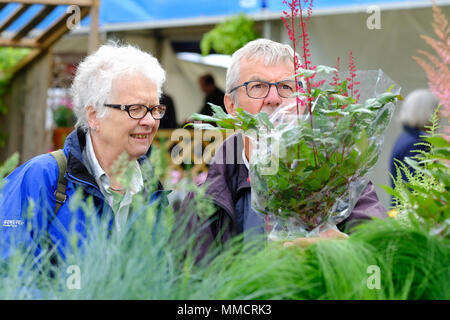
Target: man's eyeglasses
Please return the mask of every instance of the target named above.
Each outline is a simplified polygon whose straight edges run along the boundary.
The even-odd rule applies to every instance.
[[[237,86],[230,90],[229,94],[230,93],[239,88],[244,86],[246,88],[246,92],[249,98],[260,99],[266,98],[268,95],[271,87],[273,84],[276,88],[279,96],[283,98],[289,98],[292,94],[296,92],[296,86],[294,80],[284,80],[277,82],[273,83],[265,81],[251,81],[245,82],[241,85]],[[302,82],[298,81],[299,87],[302,87]]]
[[[139,120],[145,117],[148,111],[156,121],[162,119],[165,114],[166,110],[166,106],[161,104],[150,107],[140,104],[125,105],[115,104],[104,104],[104,106],[117,109],[124,111],[127,111],[128,115],[133,119]]]

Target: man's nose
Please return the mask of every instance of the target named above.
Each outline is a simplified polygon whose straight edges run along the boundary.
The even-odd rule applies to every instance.
[[[278,106],[280,105],[282,101],[281,98],[278,93],[277,89],[275,85],[271,85],[267,96],[264,101],[264,103],[265,105]]]

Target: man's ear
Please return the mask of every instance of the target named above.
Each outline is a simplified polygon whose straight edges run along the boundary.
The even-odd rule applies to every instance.
[[[224,101],[225,107],[227,111],[228,114],[236,115],[235,114],[236,105],[234,101],[230,95],[226,94],[224,97]]]
[[[92,129],[98,127],[97,111],[91,106],[87,106],[86,109],[86,114],[89,125],[90,128]]]

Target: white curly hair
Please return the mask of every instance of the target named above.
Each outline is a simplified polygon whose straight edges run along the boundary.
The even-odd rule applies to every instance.
[[[143,76],[151,81],[156,85],[159,97],[162,91],[162,86],[166,77],[165,72],[156,58],[149,54],[131,45],[122,45],[112,41],[107,44],[103,45],[94,53],[86,57],[78,66],[71,88],[71,95],[73,100],[74,112],[77,118],[76,127],[88,130],[89,126],[86,114],[86,108],[91,105],[97,112],[99,117],[104,118],[109,110],[104,105],[111,94],[113,80],[125,74],[138,74]]]
[[[417,89],[408,94],[403,103],[400,109],[399,119],[402,124],[413,128],[417,128],[421,129],[430,123],[431,117],[438,105],[438,101],[431,91],[427,89]]]
[[[294,55],[294,50],[289,45],[280,43],[267,39],[259,39],[248,42],[245,46],[233,53],[230,66],[227,71],[226,78],[226,91],[236,103],[236,90],[230,94],[230,92],[235,86],[239,85],[240,75],[240,61],[244,58],[248,60],[261,59],[264,61],[265,65],[270,66],[279,64],[283,62],[286,63],[293,63]]]

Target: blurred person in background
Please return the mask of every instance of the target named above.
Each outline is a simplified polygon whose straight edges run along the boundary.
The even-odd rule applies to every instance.
[[[159,129],[174,129],[178,128],[178,126],[176,118],[176,110],[174,102],[171,96],[165,93],[162,93],[160,99],[160,103],[166,107],[166,110],[163,118],[161,119],[160,120]],[[150,158],[152,148],[151,144],[146,154],[147,157]]]
[[[159,129],[175,129],[178,127],[176,113],[176,108],[173,100],[171,96],[165,93],[162,93],[160,98],[160,102],[161,104],[166,106],[166,111],[164,117],[160,120]]]
[[[211,103],[215,105],[221,106],[226,113],[224,102],[224,96],[225,96],[224,92],[217,87],[214,79],[211,74],[205,74],[199,78],[199,85],[202,91],[205,95],[204,104],[202,108],[199,113],[205,115],[212,116],[213,112],[211,108],[208,103]]]
[[[421,137],[426,135],[425,126],[430,125],[431,124],[430,120],[438,104],[438,102],[434,95],[427,89],[417,89],[410,93],[404,100],[399,113],[399,120],[403,127],[403,132],[398,138],[392,150],[390,161],[390,172],[395,180],[391,180],[391,185],[394,186],[393,181],[397,180],[397,175],[396,164],[399,165],[396,160],[400,161],[405,164],[410,172],[414,174],[415,170],[405,163],[404,158],[416,156],[420,153],[415,150],[428,151],[427,147],[423,145],[415,145],[420,142],[425,142]],[[401,171],[403,181],[408,181],[403,171]]]

